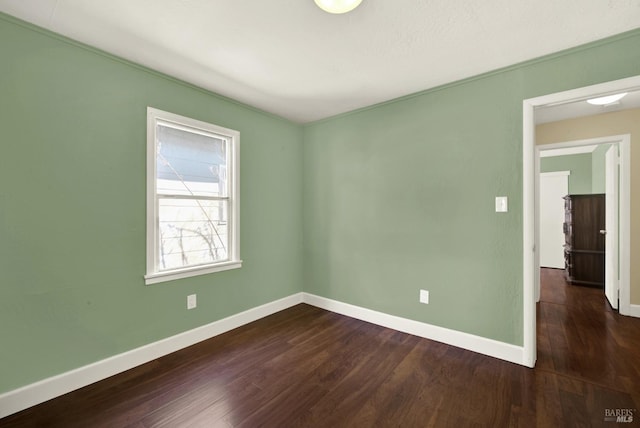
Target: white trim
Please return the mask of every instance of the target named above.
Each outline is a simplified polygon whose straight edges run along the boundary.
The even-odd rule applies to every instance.
[[[630,304],[628,308],[627,307],[628,312],[626,315],[640,318],[640,305]]]
[[[539,169],[539,158],[535,156],[534,150],[535,134],[534,105],[525,100],[523,104],[523,298],[523,354],[524,365],[534,368],[537,357],[536,346],[536,324],[535,319],[537,298],[534,285],[537,278],[534,266],[539,263],[538,254],[535,247],[535,235],[536,229],[534,216],[529,214],[535,210],[535,176]]]
[[[598,146],[589,146],[569,147],[562,149],[556,149],[551,151],[547,151],[540,153],[540,157],[553,157],[569,155],[593,153]]]
[[[524,365],[523,354],[523,348],[518,346],[494,340],[425,323],[396,316],[345,303],[308,293],[303,293],[303,302],[330,311],[399,331],[461,348],[518,364]]]
[[[604,290],[606,298],[613,309],[619,309],[619,303],[620,288],[619,279],[620,268],[619,259],[619,216],[620,198],[619,194],[620,170],[619,144],[611,144],[606,150],[604,158],[605,172],[605,220],[604,218],[606,235],[604,236],[605,246],[604,269],[605,278],[604,281]]]
[[[616,135],[576,140],[545,144],[535,146],[535,149],[541,152],[554,151],[560,148],[567,147],[565,148],[578,147],[585,144],[591,145],[612,144],[618,143],[626,138],[630,138],[630,134],[622,134],[620,135]]]
[[[9,415],[101,380],[208,339],[303,302],[303,293],[297,293],[292,295],[242,312],[214,322],[161,340],[103,360],[43,380],[0,395],[0,419]]]
[[[240,132],[209,123],[153,108],[147,106],[147,179],[146,184],[147,200],[147,248],[146,255],[147,265],[144,277],[146,285],[238,268],[242,267],[242,262],[240,258],[240,199],[239,195],[240,163],[239,159],[240,149]],[[201,266],[191,266],[181,269],[162,271],[157,266],[159,246],[157,233],[158,223],[158,202],[156,173],[156,129],[158,124],[210,136],[214,135],[228,142],[227,156],[229,195],[225,199],[229,201],[228,208],[229,235],[227,260],[211,263]]]
[[[198,267],[194,267],[150,274],[144,276],[146,286],[147,285],[195,276],[211,273],[240,268],[242,265],[242,260],[237,260],[239,261],[217,263],[214,265],[207,265]]]
[[[245,311],[211,323],[67,372],[34,383],[0,395],[0,418],[4,417],[138,366],[262,318],[301,303],[307,304],[381,326],[515,363],[525,365],[523,347],[387,314],[307,293],[301,292]]]
[[[619,234],[618,238],[619,252],[619,269],[620,274],[619,279],[619,313],[623,315],[640,317],[640,311],[633,311],[632,306],[640,307],[640,305],[631,305],[631,299],[630,295],[631,281],[630,275],[631,265],[631,174],[630,134],[625,134],[618,145],[619,162],[619,185],[618,189],[619,199]]]
[[[550,172],[540,173],[540,176],[543,177],[564,176],[570,176],[570,171],[552,171],[554,172]]]
[[[535,267],[539,262],[536,257],[535,244],[535,184],[536,162],[539,158],[535,154],[535,133],[534,108],[583,100],[596,96],[606,95],[623,91],[632,91],[640,89],[640,76],[632,77],[534,98],[523,100],[523,266],[523,318],[524,356],[529,366],[533,366],[537,357],[535,327],[536,323],[535,300]],[[622,248],[622,242],[620,264],[624,263],[624,257],[629,257],[629,252]],[[621,180],[626,176],[621,163]],[[621,217],[621,229],[624,221]],[[628,164],[625,168],[630,169]],[[623,279],[621,274],[621,284]]]

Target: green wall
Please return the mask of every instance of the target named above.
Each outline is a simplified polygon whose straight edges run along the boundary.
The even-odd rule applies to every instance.
[[[592,153],[584,153],[582,154],[568,155],[540,158],[540,172],[570,171],[569,179],[568,181],[570,194],[592,194]]]
[[[383,312],[522,346],[522,275],[522,103],[524,99],[640,74],[640,30],[601,42],[333,118],[304,127],[304,231],[305,291]],[[509,196],[509,213],[494,213],[494,197]],[[418,304],[419,289],[430,290],[430,305]]]
[[[309,125],[297,125],[0,15],[0,127],[5,132],[0,146],[0,352],[0,393],[58,374],[301,291],[518,345],[522,344],[522,99],[640,74],[640,30],[583,47]],[[142,284],[145,265],[145,113],[147,105],[241,131],[242,269],[149,286]],[[509,196],[509,213],[494,213],[494,196]],[[198,309],[186,311],[186,295],[198,293]],[[418,304],[418,289],[431,291],[431,304]]]
[[[0,363],[0,393],[100,360],[301,291],[302,273],[302,127],[79,45],[0,14],[0,128],[3,134],[0,144]],[[241,131],[241,254],[245,265],[240,269],[154,285],[144,286],[146,201],[145,197],[146,106],[154,107]],[[198,294],[198,309],[186,311],[186,295]]]

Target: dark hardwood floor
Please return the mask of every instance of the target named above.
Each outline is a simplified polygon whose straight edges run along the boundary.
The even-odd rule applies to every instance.
[[[299,305],[113,377],[0,420],[0,427],[124,427],[139,428],[162,427],[435,427],[589,427],[638,426],[640,402],[640,319],[622,317],[609,308],[600,290],[566,285],[560,271],[544,269],[542,273],[542,297],[538,309],[538,362],[535,370],[345,317],[307,305]],[[607,409],[632,409],[634,422],[623,425],[605,421]]]

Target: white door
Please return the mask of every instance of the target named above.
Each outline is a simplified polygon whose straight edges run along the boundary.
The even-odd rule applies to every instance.
[[[618,163],[618,147],[614,143],[605,154],[605,217],[606,231],[601,231],[606,233],[605,242],[605,294],[612,308],[618,309],[618,236]]]
[[[544,267],[565,269],[564,256],[564,248],[565,240],[563,228],[564,218],[564,202],[563,197],[568,194],[568,181],[569,171],[559,171],[559,172],[540,173],[540,266]]]

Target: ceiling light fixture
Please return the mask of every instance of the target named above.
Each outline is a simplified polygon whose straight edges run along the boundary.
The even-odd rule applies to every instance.
[[[586,100],[589,104],[603,106],[614,103],[618,101],[628,94],[626,93],[620,93],[622,94],[617,94],[606,96],[590,99]]]
[[[360,4],[362,0],[314,0],[317,6],[323,10],[329,13],[336,14],[341,14],[349,12],[354,9]]]

